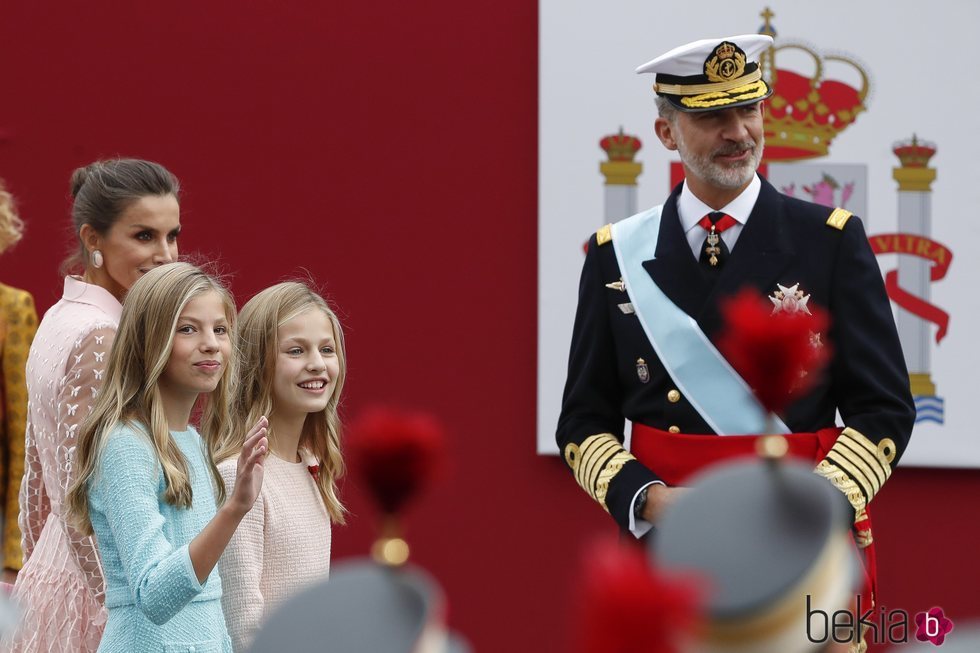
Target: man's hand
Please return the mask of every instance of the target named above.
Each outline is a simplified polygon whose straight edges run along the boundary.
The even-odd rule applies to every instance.
[[[643,519],[646,521],[656,525],[666,509],[683,494],[688,491],[688,488],[678,487],[669,487],[658,484],[652,484],[647,489],[647,500],[643,510]]]

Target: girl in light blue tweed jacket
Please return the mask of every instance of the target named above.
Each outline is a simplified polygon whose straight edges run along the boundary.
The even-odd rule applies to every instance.
[[[94,532],[105,573],[108,619],[99,651],[125,653],[158,651],[207,653],[232,651],[221,607],[221,583],[215,566],[239,523],[255,501],[262,484],[267,421],[261,417],[248,434],[238,462],[234,493],[225,500],[224,488],[209,449],[189,420],[198,397],[207,395],[201,423],[206,433],[227,428],[230,380],[234,378],[232,340],[236,308],[227,290],[214,278],[187,263],[173,263],[151,270],[134,284],[127,295],[117,336],[109,355],[106,378],[88,419],[81,426],[75,457],[77,472],[67,498],[69,513],[82,532]]]

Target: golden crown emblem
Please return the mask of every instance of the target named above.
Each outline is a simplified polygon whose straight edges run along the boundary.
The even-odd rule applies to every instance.
[[[633,161],[636,154],[641,148],[642,144],[639,138],[631,135],[625,134],[621,126],[617,134],[606,136],[600,140],[600,147],[607,153],[609,161],[625,161],[629,162]]]
[[[899,158],[903,167],[912,168],[923,168],[927,167],[930,160],[937,150],[935,144],[928,142],[919,140],[914,133],[910,140],[900,141],[894,144],[893,149],[894,154]]]
[[[783,45],[777,44],[761,55],[760,60],[764,75],[774,90],[767,107],[764,132],[766,143],[764,157],[766,161],[789,161],[813,158],[827,155],[833,139],[853,124],[859,114],[866,110],[865,102],[869,87],[869,76],[856,61],[844,55],[824,55],[805,45],[788,43]],[[814,60],[815,72],[808,74],[776,67],[776,54],[790,49],[802,51]],[[861,80],[860,89],[841,81],[824,78],[825,63],[833,61],[844,63],[856,70]],[[774,15],[768,7],[761,13],[765,23],[759,33],[776,36],[770,20]]]
[[[722,59],[725,59],[733,57],[735,53],[735,47],[732,43],[724,42],[720,45],[719,45],[715,51],[716,56]]]

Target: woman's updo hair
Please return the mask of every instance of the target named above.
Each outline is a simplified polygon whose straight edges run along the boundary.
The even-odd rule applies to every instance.
[[[73,198],[72,217],[74,231],[77,237],[82,226],[88,224],[99,234],[104,235],[130,205],[147,196],[161,196],[172,195],[179,201],[180,184],[176,177],[160,164],[145,160],[120,158],[94,162],[75,170],[70,179],[70,191]],[[89,254],[79,239],[79,249],[65,261],[62,268],[69,270],[85,266]]]

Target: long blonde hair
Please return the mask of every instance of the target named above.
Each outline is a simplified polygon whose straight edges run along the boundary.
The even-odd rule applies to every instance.
[[[346,357],[343,332],[338,319],[324,299],[302,282],[284,282],[261,291],[244,305],[239,315],[238,332],[239,367],[241,371],[233,401],[230,425],[219,434],[217,444],[212,447],[218,462],[238,454],[247,430],[263,415],[271,417],[275,409],[272,390],[278,351],[278,328],[288,321],[309,310],[319,310],[327,316],[332,326],[339,365],[339,374],[332,394],[324,410],[307,415],[299,444],[315,457],[319,470],[316,483],[332,522],[343,523],[346,510],[338,497],[337,482],[345,470],[340,445],[341,425],[337,410],[346,376]]]
[[[218,279],[187,263],[171,263],[148,272],[133,285],[126,297],[117,334],[110,352],[104,382],[90,414],[81,425],[76,447],[74,464],[77,471],[66,498],[68,513],[76,527],[86,534],[92,533],[89,511],[88,486],[97,473],[99,460],[113,428],[121,422],[140,427],[148,436],[162,467],[166,488],[163,499],[169,504],[183,508],[191,507],[193,498],[187,462],[170,435],[157,381],[166,368],[171,354],[177,321],[187,303],[203,293],[216,292],[223,301],[230,335],[234,337],[235,307],[232,297]],[[235,356],[231,356],[215,390],[206,396],[200,428],[206,433],[217,431],[230,421],[230,385],[235,376]],[[219,503],[225,499],[224,486],[210,450],[208,461]]]

